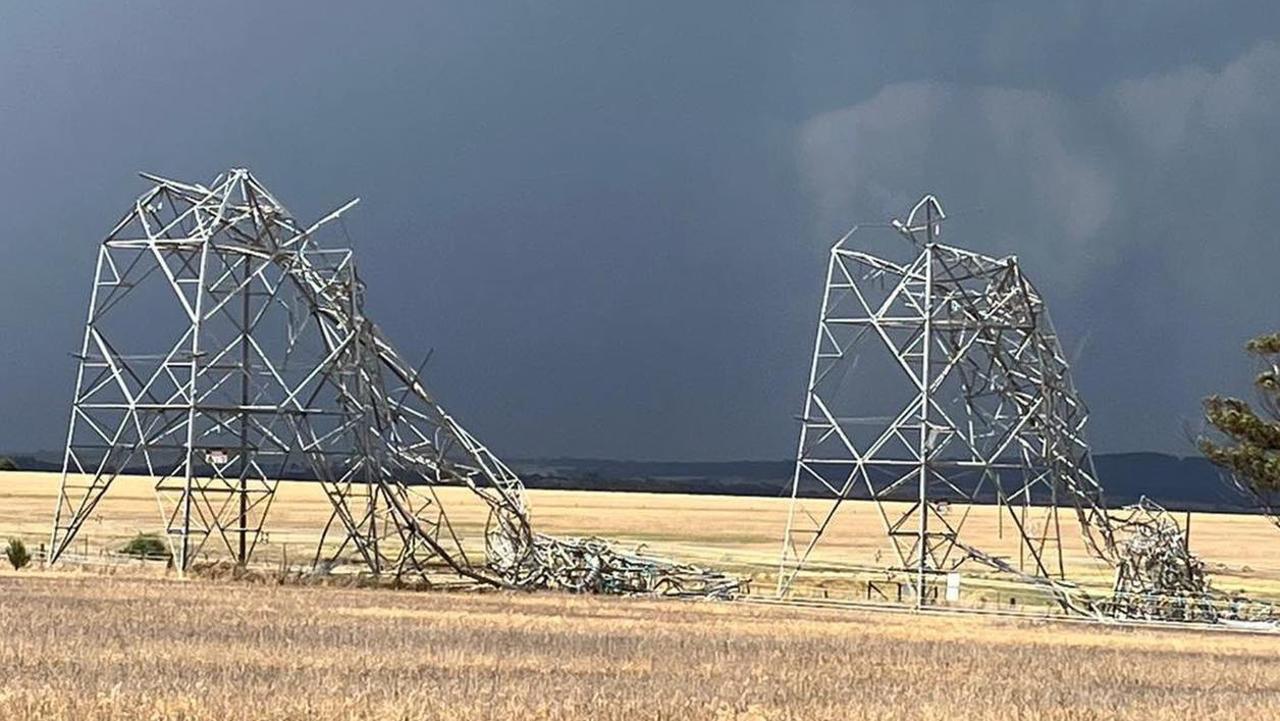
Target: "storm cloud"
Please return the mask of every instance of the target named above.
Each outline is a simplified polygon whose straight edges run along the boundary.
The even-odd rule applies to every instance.
[[[992,253],[1018,255],[1077,338],[1089,337],[1093,344],[1077,358],[1088,389],[1107,388],[1130,399],[1122,405],[1103,399],[1094,424],[1104,441],[1127,436],[1132,444],[1185,452],[1185,428],[1195,429],[1194,399],[1218,386],[1236,389],[1248,371],[1231,357],[1250,330],[1271,328],[1277,321],[1274,272],[1280,262],[1280,242],[1266,207],[1277,190],[1278,151],[1273,136],[1280,113],[1280,46],[1265,40],[1218,67],[1184,65],[1163,73],[1116,80],[1084,96],[994,85],[918,82],[890,84],[862,102],[814,116],[800,128],[797,153],[821,222],[831,226],[842,219],[889,217],[926,188],[938,193],[953,215],[954,241]],[[1175,418],[1149,415],[1152,400],[1185,394]]]
[[[1275,327],[1280,245],[1272,215],[1280,189],[1280,23],[1269,3],[1168,3],[927,6],[861,9],[814,3],[749,8],[740,3],[391,4],[317,11],[311,3],[242,3],[229,10],[159,3],[76,4],[9,3],[0,9],[0,388],[0,449],[58,448],[62,442],[95,245],[142,187],[137,170],[205,180],[229,166],[250,166],[299,216],[312,219],[358,194],[363,202],[346,220],[369,290],[369,310],[410,357],[434,350],[427,378],[447,406],[503,456],[564,455],[662,459],[779,458],[792,453],[827,247],[847,226],[900,214],[925,191],[939,194],[949,214],[945,239],[991,254],[1016,253],[1046,295],[1094,415],[1090,435],[1099,449],[1192,452],[1184,436],[1207,392],[1246,390],[1251,367],[1238,349],[1250,335]]]

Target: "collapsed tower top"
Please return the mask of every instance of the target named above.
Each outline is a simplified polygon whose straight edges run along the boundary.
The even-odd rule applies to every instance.
[[[911,209],[905,222],[895,218],[890,221],[891,226],[900,232],[918,248],[933,242],[935,238],[941,234],[941,223],[947,218],[937,198],[931,194],[927,194]]]

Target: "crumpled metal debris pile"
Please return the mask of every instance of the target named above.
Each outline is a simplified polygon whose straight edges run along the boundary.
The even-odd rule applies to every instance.
[[[1212,623],[1250,627],[1274,627],[1277,621],[1276,609],[1272,604],[1256,601],[1242,595],[1231,595],[1213,587],[1203,561],[1190,552],[1187,532],[1170,512],[1143,496],[1138,503],[1124,508],[1111,518],[1116,541],[1116,574],[1112,597],[1102,606],[1104,614],[1117,618]]]
[[[526,578],[525,582],[533,586],[559,588],[577,593],[624,595],[649,595],[675,597],[696,597],[721,600],[729,600],[747,592],[747,580],[723,572],[643,554],[641,547],[630,553],[620,551],[611,542],[598,538],[558,538],[535,533],[532,548],[538,578]]]
[[[1203,561],[1190,553],[1186,531],[1168,511],[1144,496],[1138,503],[1124,508],[1112,518],[1116,555],[1116,572],[1112,597],[1105,606],[1109,616],[1124,618],[1217,622],[1221,613],[1218,602],[1222,598],[1210,586]]]

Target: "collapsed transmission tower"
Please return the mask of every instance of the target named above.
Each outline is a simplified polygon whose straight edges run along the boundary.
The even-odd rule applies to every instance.
[[[428,578],[442,573],[486,582],[513,575],[529,554],[531,541],[521,480],[449,415],[363,310],[363,289],[349,249],[325,249],[315,236],[356,201],[305,228],[246,170],[236,169],[205,186],[145,175],[155,185],[138,199],[101,244],[82,345],[51,546],[54,560],[64,553],[115,479],[125,473],[143,473],[154,480],[177,567],[185,570],[208,543],[221,544],[243,565],[258,542],[279,480],[301,474],[319,481],[333,509],[324,533],[342,539],[328,545],[322,540],[316,555],[353,553],[371,572]],[[484,503],[489,518],[486,548],[467,547],[437,489],[456,485]]]
[[[248,171],[236,168],[206,186],[145,175],[154,185],[138,199],[101,243],[85,327],[51,542],[51,561],[63,556],[110,487],[121,475],[144,475],[154,482],[175,564],[183,572],[210,547],[222,546],[239,565],[247,565],[261,536],[280,479],[318,481],[331,507],[313,563],[327,569],[353,558],[373,575],[427,583],[455,580],[522,588],[554,587],[579,592],[733,597],[744,587],[742,579],[660,558],[619,553],[600,540],[560,539],[531,531],[523,484],[516,474],[459,424],[428,392],[417,369],[400,356],[364,310],[364,290],[350,248],[325,247],[317,238],[356,201],[305,227]]]
[[[832,247],[804,407],[778,586],[780,596],[792,591],[798,575],[815,563],[815,549],[832,542],[845,501],[857,498],[873,502],[892,546],[896,570],[911,574],[917,604],[924,597],[928,577],[972,561],[1050,585],[1064,576],[1058,505],[1073,505],[1090,550],[1106,559],[1113,548],[1109,524],[1084,433],[1088,412],[1073,388],[1067,362],[1042,298],[1012,257],[994,258],[937,242],[945,214],[934,196],[925,196],[904,221],[852,230]],[[972,505],[985,500],[999,503],[1020,543],[1018,565],[976,548],[963,533]],[[897,246],[910,248],[914,257],[901,264],[856,248],[853,244],[885,228]],[[1027,518],[1031,507],[1047,514],[1036,528]]]

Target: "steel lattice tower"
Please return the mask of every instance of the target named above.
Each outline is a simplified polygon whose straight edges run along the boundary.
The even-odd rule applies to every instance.
[[[945,215],[936,199],[928,195],[913,208],[906,222],[894,221],[888,226],[908,240],[916,255],[903,265],[855,248],[857,226],[832,247],[805,402],[778,585],[778,594],[787,594],[829,532],[846,499],[870,499],[879,512],[899,570],[912,573],[917,604],[922,601],[928,574],[952,570],[969,560],[1046,582],[1062,575],[1058,503],[1074,505],[1090,550],[1106,559],[1112,546],[1109,525],[1085,436],[1087,411],[1074,390],[1067,362],[1041,297],[1012,257],[996,259],[936,241]],[[1025,562],[1020,569],[973,546],[963,532],[971,505],[985,499],[1000,502],[1019,536]],[[1033,506],[1048,508],[1048,518],[1038,530],[1029,527],[1021,510]]]
[[[155,185],[140,196],[100,246],[83,340],[51,546],[53,560],[62,555],[118,475],[143,472],[153,479],[177,567],[186,570],[211,540],[241,564],[248,562],[259,540],[279,479],[302,475],[319,481],[333,508],[315,562],[353,553],[371,572],[428,581],[460,577],[490,583],[519,583],[529,567],[531,541],[521,480],[439,405],[421,382],[418,369],[405,362],[363,310],[364,292],[350,249],[321,247],[315,237],[355,201],[310,226],[301,225],[249,171],[236,168],[206,186],[144,175]],[[478,541],[458,532],[437,489],[447,486],[466,488],[461,497],[479,501],[489,520]]]

